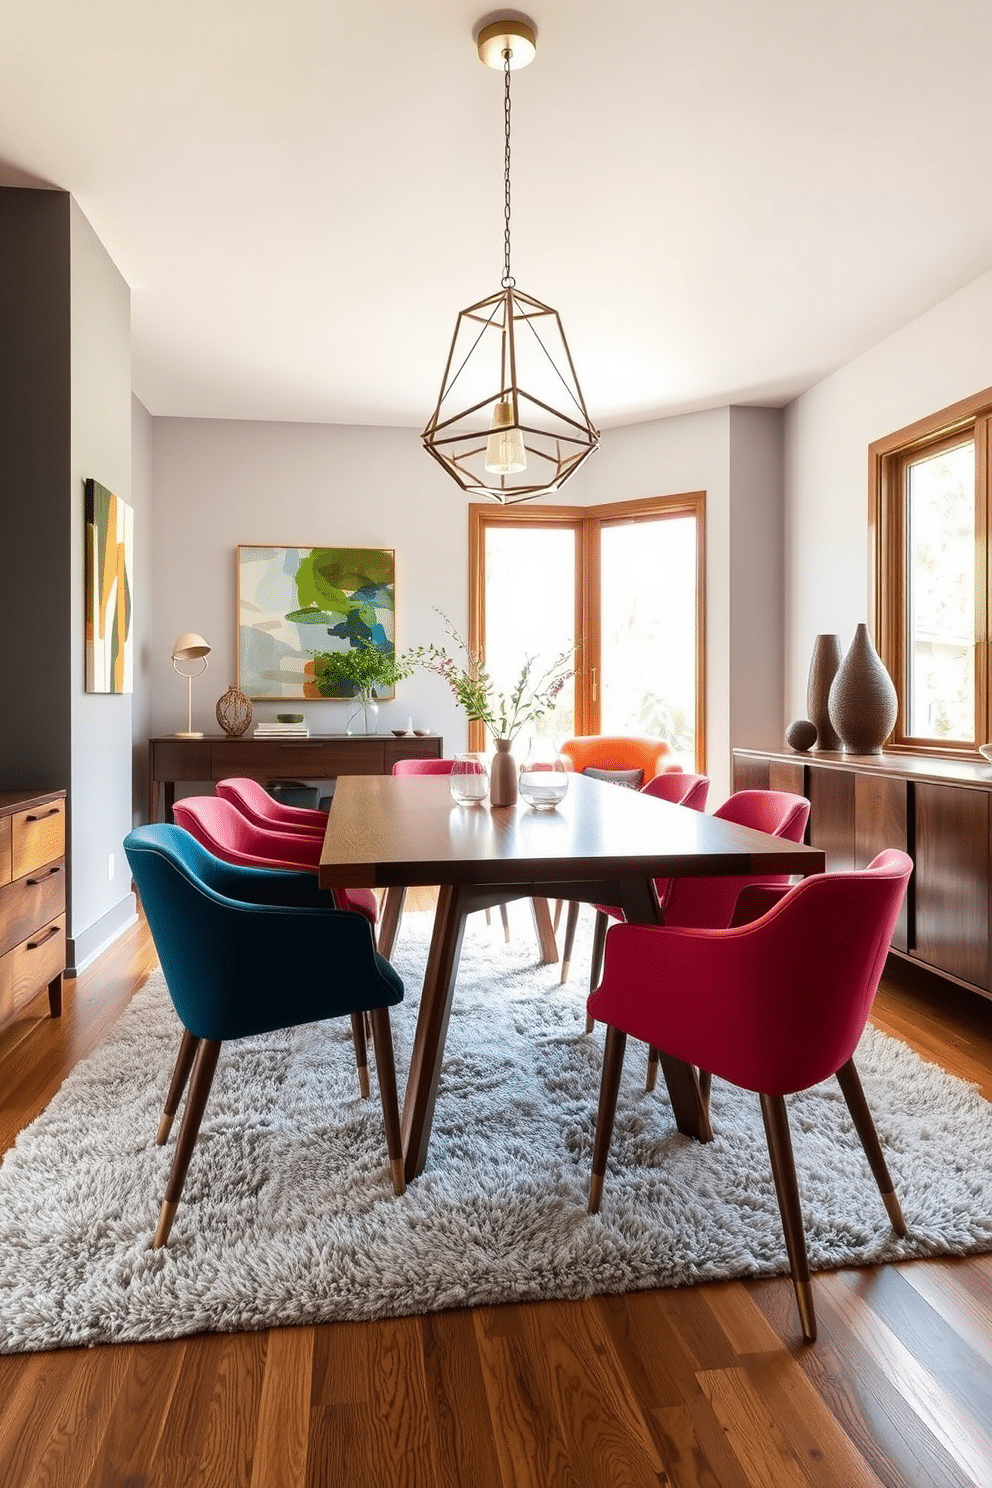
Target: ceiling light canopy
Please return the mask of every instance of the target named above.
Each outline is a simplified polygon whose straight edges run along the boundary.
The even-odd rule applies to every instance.
[[[599,435],[589,418],[557,310],[518,289],[510,268],[510,72],[531,62],[537,50],[533,24],[517,19],[497,21],[478,32],[477,45],[481,61],[504,72],[504,265],[500,291],[459,312],[437,404],[422,436],[425,447],[465,491],[511,504],[556,491],[598,446]]]

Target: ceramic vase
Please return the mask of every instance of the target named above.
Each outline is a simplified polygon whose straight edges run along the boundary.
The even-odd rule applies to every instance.
[[[518,787],[518,774],[516,762],[510,752],[511,740],[498,738],[495,742],[495,754],[493,758],[490,773],[490,802],[493,807],[511,806],[516,804]]]
[[[251,700],[232,684],[216,704],[216,715],[218,722],[228,736],[237,737],[243,734],[251,723],[253,713]]]
[[[808,719],[816,728],[817,734],[815,748],[819,750],[835,750],[840,748],[840,740],[831,721],[829,711],[829,696],[832,683],[841,663],[841,652],[839,636],[835,634],[821,634],[816,637],[811,659],[807,688],[807,707]]]
[[[829,695],[829,715],[846,752],[859,755],[878,754],[895,725],[898,709],[896,689],[872,642],[867,625],[863,623],[858,625],[850,647],[833,680]]]

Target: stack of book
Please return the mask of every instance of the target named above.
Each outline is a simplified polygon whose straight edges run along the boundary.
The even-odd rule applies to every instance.
[[[253,736],[262,738],[285,737],[309,737],[309,729],[305,722],[297,723],[283,723],[276,721],[266,721],[257,724],[253,731]]]

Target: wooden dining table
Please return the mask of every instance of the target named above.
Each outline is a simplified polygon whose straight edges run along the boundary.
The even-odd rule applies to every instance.
[[[445,776],[347,776],[338,780],[329,812],[319,868],[319,883],[326,889],[365,887],[390,891],[421,885],[439,885],[439,896],[424,979],[402,1117],[405,1176],[411,1181],[425,1166],[466,915],[520,898],[556,898],[621,906],[629,922],[655,924],[662,920],[654,879],[691,875],[808,874],[824,871],[823,851],[771,836],[610,783],[575,774],[564,801],[553,811],[536,811],[521,802],[512,807],[455,804]],[[709,1134],[708,1116],[694,1068],[662,1054],[661,1065],[679,1131],[704,1140]]]

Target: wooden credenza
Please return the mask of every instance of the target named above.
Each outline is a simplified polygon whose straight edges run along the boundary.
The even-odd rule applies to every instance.
[[[983,762],[903,754],[852,756],[837,752],[733,751],[733,788],[783,789],[806,795],[811,802],[808,841],[824,850],[828,871],[863,867],[884,847],[902,848],[914,859],[915,869],[891,947],[895,952],[992,999],[992,768]]]
[[[213,782],[232,776],[248,777],[265,784],[284,779],[334,779],[342,775],[388,775],[397,759],[442,757],[443,737],[437,734],[398,737],[381,735],[327,735],[304,738],[232,738],[222,735],[190,739],[167,736],[149,739],[148,818],[151,823],[159,819],[160,794],[164,795],[163,819],[171,821],[176,782]]]
[[[60,1016],[62,1006],[62,977],[66,964],[65,913],[65,791],[0,794],[0,1027],[12,1020],[37,993],[47,986],[52,1017]]]

